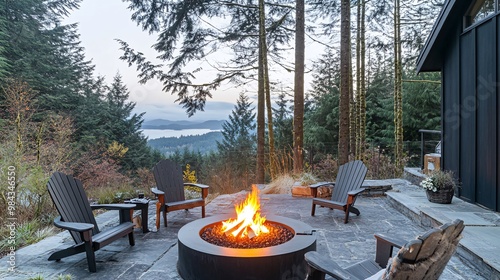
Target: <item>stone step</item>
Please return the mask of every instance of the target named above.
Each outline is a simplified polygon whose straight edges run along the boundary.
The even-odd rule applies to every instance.
[[[457,249],[457,255],[461,258],[466,260],[470,263],[487,279],[500,279],[500,256],[498,253],[500,246],[500,217],[499,213],[485,209],[473,204],[464,201],[455,196],[451,204],[438,204],[429,202],[423,189],[408,182],[406,186],[401,186],[396,187],[391,191],[386,192],[387,197],[390,204],[399,211],[415,222],[425,227],[436,227],[444,223],[450,222],[458,218],[464,220],[465,228],[462,234],[463,236]]]

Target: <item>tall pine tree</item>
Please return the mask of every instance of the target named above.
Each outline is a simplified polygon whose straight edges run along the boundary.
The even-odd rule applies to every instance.
[[[151,149],[147,146],[147,140],[142,133],[141,128],[144,113],[136,114],[131,113],[135,107],[135,103],[128,101],[129,93],[128,89],[123,83],[121,75],[117,74],[113,79],[113,83],[110,86],[106,96],[107,108],[109,116],[109,121],[105,122],[106,130],[112,134],[108,138],[108,145],[114,141],[118,142],[128,149],[119,162],[125,170],[136,170],[141,167],[150,168],[155,162],[159,160],[159,156],[153,153]]]
[[[254,108],[251,108],[252,104],[244,93],[240,93],[237,103],[228,119],[222,126],[222,132],[223,138],[222,142],[218,142],[218,148],[219,152],[226,162],[230,164],[235,173],[243,176],[244,175],[253,174],[253,166],[255,166],[256,140],[254,132],[256,127]]]
[[[292,100],[286,99],[287,95],[285,91],[283,90],[278,96],[276,102],[276,108],[273,108],[274,116],[274,122],[276,146],[277,151],[281,151],[288,152],[292,151],[293,145],[293,119],[291,113],[292,112],[288,104]]]
[[[337,149],[339,126],[338,118],[339,112],[340,65],[338,54],[332,52],[332,50],[328,50],[320,59],[314,63],[313,82],[313,87],[310,92],[312,99],[310,109],[307,110],[305,124],[305,144],[307,149],[313,149],[337,155]]]

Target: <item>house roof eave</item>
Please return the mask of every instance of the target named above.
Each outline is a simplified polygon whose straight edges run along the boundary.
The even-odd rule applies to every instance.
[[[472,0],[447,0],[445,3],[423,47],[417,60],[417,73],[424,72],[441,71],[442,65],[442,52],[448,41],[446,37],[450,36],[450,31],[458,24],[462,24],[462,20]]]

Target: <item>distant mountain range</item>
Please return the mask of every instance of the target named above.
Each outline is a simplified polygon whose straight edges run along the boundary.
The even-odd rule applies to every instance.
[[[146,121],[142,123],[142,129],[168,129],[173,130],[196,129],[200,129],[221,130],[222,128],[222,124],[226,121],[222,120],[209,120],[201,122],[191,121],[174,121],[162,119],[156,119],[152,120]]]
[[[202,135],[198,135],[175,137],[164,137],[156,139],[151,139],[147,142],[149,146],[157,150],[165,156],[169,156],[173,154],[177,151],[182,152],[185,148],[193,152],[199,152],[203,154],[206,154],[212,151],[217,151],[217,142],[222,142],[223,137],[221,132],[217,131],[213,131]]]

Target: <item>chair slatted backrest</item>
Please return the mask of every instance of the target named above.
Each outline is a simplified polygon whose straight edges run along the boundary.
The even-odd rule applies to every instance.
[[[387,270],[393,279],[438,279],[444,270],[448,262],[454,253],[461,238],[461,234],[464,228],[464,224],[462,220],[456,220],[452,223],[448,223],[442,226],[438,229],[432,229],[406,244],[388,264]]]
[[[153,169],[154,176],[157,186],[157,188],[165,193],[165,202],[171,202],[183,201],[185,200],[183,179],[183,175],[181,166],[174,162],[169,160],[162,160],[157,163]]]
[[[47,184],[47,187],[50,195],[62,220],[66,222],[85,223],[94,224],[93,235],[100,233],[94,216],[93,215],[88,199],[84,191],[81,181],[63,173],[55,172],[50,178]],[[83,242],[78,232],[69,231],[77,244]]]
[[[333,191],[331,200],[334,201],[343,203],[347,202],[348,194],[350,191],[355,190],[361,187],[364,180],[367,172],[367,168],[362,161],[356,160],[347,163],[339,167],[339,171],[336,179],[335,186]]]

